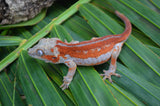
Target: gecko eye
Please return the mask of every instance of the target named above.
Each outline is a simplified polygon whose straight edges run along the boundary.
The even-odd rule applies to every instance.
[[[43,50],[39,49],[37,51],[37,55],[39,56],[43,56],[44,54]]]

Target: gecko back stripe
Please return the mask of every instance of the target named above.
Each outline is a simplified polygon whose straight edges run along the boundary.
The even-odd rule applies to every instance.
[[[68,44],[61,41],[57,41],[58,45],[64,46],[67,47],[79,47],[86,46],[98,43],[100,42],[100,43],[104,42],[108,43],[107,42],[111,41],[111,40],[115,43],[119,42],[124,41],[128,38],[128,35],[130,35],[131,31],[132,28],[129,20],[123,15],[116,11],[117,16],[119,16],[124,22],[126,26],[125,25],[125,29],[123,33],[121,34],[113,35],[109,35],[96,39],[95,39],[88,41],[84,41],[79,43],[73,44]]]

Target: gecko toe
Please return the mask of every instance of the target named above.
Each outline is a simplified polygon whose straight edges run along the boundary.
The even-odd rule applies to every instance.
[[[68,88],[69,84],[68,85],[65,81],[60,87],[63,89],[61,90],[64,90]]]
[[[62,77],[65,78],[63,80],[63,84],[59,87],[63,88],[61,89],[64,90],[68,88],[70,83],[72,79],[67,77],[67,76]]]
[[[105,76],[105,74],[100,74],[100,76]]]
[[[111,74],[117,77],[121,77],[121,75],[116,73]]]
[[[106,80],[107,77],[105,76],[104,75],[103,80]]]
[[[110,78],[112,77],[107,78],[109,79],[109,82],[113,83],[112,79]]]
[[[103,79],[104,80],[108,79],[109,81],[109,82],[113,83],[112,79],[111,78],[112,75],[119,77],[121,77],[121,75],[114,72],[115,71],[107,70],[109,71],[103,70],[104,74],[99,74],[102,76],[104,76]]]

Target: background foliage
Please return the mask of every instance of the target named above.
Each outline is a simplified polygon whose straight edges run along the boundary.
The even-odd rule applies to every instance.
[[[14,105],[18,106],[29,105],[83,105],[102,105],[100,106],[113,105],[156,105],[156,106],[160,104],[160,41],[160,4],[159,0],[92,0],[89,4],[87,0],[81,0],[76,3],[73,1],[63,3],[59,2],[55,2],[48,10],[49,11],[44,10],[36,17],[29,21],[14,25],[0,26],[0,60],[1,58],[0,67],[1,71],[0,74],[0,104],[5,106]],[[114,83],[111,84],[108,80],[103,81],[99,74],[104,69],[108,70],[109,62],[95,67],[78,67],[76,73],[72,82],[67,90],[62,91],[60,87],[59,87],[62,83],[63,76],[66,75],[68,68],[62,64],[56,65],[42,62],[44,61],[34,59],[28,56],[27,49],[35,44],[38,40],[44,36],[47,37],[57,37],[63,40],[65,39],[69,41],[74,40],[82,41],[89,40],[93,37],[98,37],[113,34],[118,34],[123,32],[124,28],[124,24],[114,13],[115,9],[119,11],[129,18],[133,27],[132,33],[123,47],[117,62],[117,73],[121,74],[121,78],[112,77]]]

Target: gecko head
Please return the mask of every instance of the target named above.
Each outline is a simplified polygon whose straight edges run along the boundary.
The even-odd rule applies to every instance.
[[[31,48],[29,48],[28,53],[31,57],[46,61],[47,62],[57,63],[57,61],[58,63],[57,58],[59,54],[58,49],[59,48],[55,47],[57,42],[57,40],[60,40],[57,38],[44,38],[40,40],[38,44]]]

